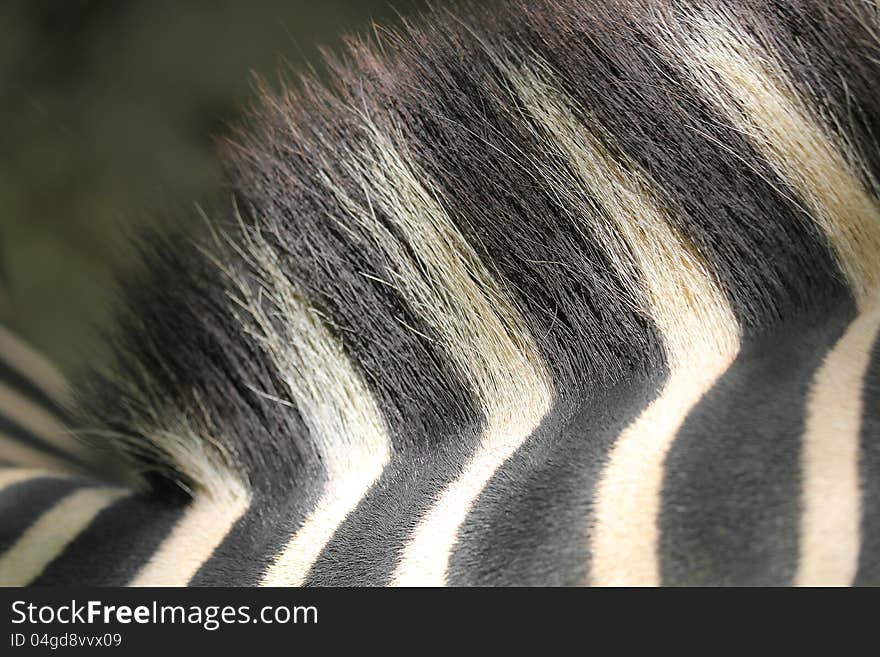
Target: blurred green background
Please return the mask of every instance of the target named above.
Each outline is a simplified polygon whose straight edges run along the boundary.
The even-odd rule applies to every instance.
[[[338,50],[345,34],[369,29],[370,20],[390,25],[418,10],[421,0],[253,0],[249,1],[123,0],[1,0],[0,11],[0,276],[6,290],[0,294],[0,320],[38,347],[69,374],[103,355],[97,328],[107,324],[115,274],[136,265],[129,239],[144,225],[190,228],[199,224],[195,203],[209,208],[228,201],[214,142],[254,99],[254,71],[274,82],[287,65],[299,70],[319,59],[318,46]]]

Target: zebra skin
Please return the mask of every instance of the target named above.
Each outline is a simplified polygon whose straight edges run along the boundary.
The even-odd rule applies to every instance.
[[[19,585],[880,585],[880,146],[880,9],[874,0],[512,0],[433,10],[401,30],[351,42],[345,56],[329,61],[330,83],[303,77],[277,92],[264,88],[258,108],[224,148],[235,202],[199,244],[159,237],[144,245],[144,276],[126,285],[113,338],[113,364],[76,382],[71,424],[82,443],[13,414],[2,422],[0,583]],[[26,361],[0,369],[0,403],[29,393]]]

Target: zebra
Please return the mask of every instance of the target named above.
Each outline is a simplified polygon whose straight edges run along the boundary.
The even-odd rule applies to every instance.
[[[234,198],[226,215],[212,218],[201,242],[154,236],[143,244],[145,276],[125,285],[112,338],[113,362],[74,383],[68,426],[37,444],[2,434],[0,583],[15,585],[452,586],[559,585],[880,585],[880,147],[880,6],[873,0],[511,0],[430,10],[401,27],[351,41],[344,55],[328,58],[329,82],[302,76],[276,91],[262,84],[258,106],[222,147]],[[28,387],[24,367],[2,367],[3,390]]]

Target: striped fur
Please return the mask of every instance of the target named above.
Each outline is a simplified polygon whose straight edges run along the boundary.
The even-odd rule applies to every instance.
[[[81,472],[89,466],[92,455],[81,442],[76,440],[66,426],[70,393],[66,381],[53,367],[6,328],[0,325],[0,450],[4,462],[30,468],[41,468],[69,472]]]
[[[27,441],[4,436],[2,458],[15,466],[0,472],[0,511],[10,516],[0,559],[0,582],[19,584],[511,585],[880,584],[880,146],[880,8],[871,0],[708,1],[684,0],[512,0],[432,13],[400,33],[352,43],[345,61],[331,62],[331,85],[304,79],[277,94],[269,91],[228,150],[236,206],[199,247],[159,241],[146,248],[147,281],[131,286],[119,318],[114,366],[81,382],[78,421],[134,485],[110,486],[63,473],[48,452],[71,447],[30,403],[15,403],[24,431],[55,436],[38,460]],[[0,411],[9,412],[16,398],[0,386]]]

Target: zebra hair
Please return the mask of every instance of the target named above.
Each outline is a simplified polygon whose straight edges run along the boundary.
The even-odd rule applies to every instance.
[[[145,278],[126,287],[111,369],[78,382],[80,425],[99,428],[92,442],[125,466],[138,491],[104,487],[60,494],[0,560],[0,581],[58,513],[73,518],[66,540],[20,571],[22,582],[57,583],[74,576],[107,583],[178,585],[817,584],[880,583],[880,314],[877,302],[880,260],[880,9],[874,1],[511,0],[432,11],[399,31],[351,41],[344,56],[329,59],[330,82],[303,77],[276,92],[263,85],[259,104],[225,148],[236,203],[200,245],[159,238],[145,245]],[[116,563],[99,575],[99,554]]]

